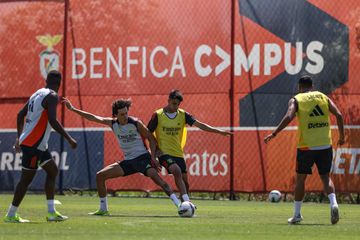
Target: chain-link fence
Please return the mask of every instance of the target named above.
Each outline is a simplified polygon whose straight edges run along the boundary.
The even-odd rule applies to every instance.
[[[267,146],[262,139],[275,128],[286,111],[289,99],[297,92],[297,79],[305,73],[314,77],[316,88],[332,97],[344,115],[347,134],[347,144],[341,147],[335,146],[332,172],[338,192],[359,192],[359,107],[358,102],[360,86],[357,82],[357,69],[359,62],[360,3],[353,1],[343,2],[312,0],[228,0],[198,0],[102,1],[71,0],[67,1],[1,1],[0,6],[0,77],[1,155],[0,172],[1,190],[13,189],[20,172],[21,155],[11,152],[16,133],[16,114],[32,93],[43,86],[48,69],[56,68],[63,72],[63,83],[58,95],[68,97],[76,107],[100,116],[111,116],[111,103],[118,98],[132,98],[133,104],[129,113],[147,123],[154,111],[166,105],[168,93],[173,89],[180,89],[185,97],[181,106],[198,120],[234,132],[233,138],[201,131],[195,127],[189,127],[185,156],[189,174],[191,191],[238,192],[264,192],[274,189],[288,192],[293,190],[295,171],[296,145],[296,121]],[[95,189],[95,173],[106,165],[122,159],[123,155],[110,129],[83,119],[61,106],[57,116],[80,144],[74,151],[55,134],[51,136],[50,149],[62,169],[57,188],[70,188]],[[158,190],[157,186],[143,176],[136,175],[109,181],[108,188],[116,190]],[[322,186],[315,173],[309,180],[307,190],[321,192]],[[42,185],[37,183],[45,176],[40,174],[30,188],[41,189]],[[163,178],[174,186],[173,178],[162,171]],[[337,141],[337,131],[333,128],[333,142]]]

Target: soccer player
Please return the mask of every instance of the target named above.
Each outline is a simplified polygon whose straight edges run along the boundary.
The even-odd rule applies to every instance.
[[[231,135],[232,133],[215,128],[194,118],[193,116],[184,110],[179,108],[180,104],[183,100],[183,94],[178,90],[172,90],[169,95],[168,100],[168,104],[163,108],[156,110],[148,124],[148,129],[155,134],[159,150],[159,163],[166,168],[168,172],[174,176],[175,182],[180,192],[181,198],[184,201],[189,201],[189,187],[186,164],[184,158],[183,146],[185,142],[185,138],[186,124],[197,127],[205,131],[217,133],[226,136]]]
[[[288,224],[296,224],[303,220],[300,210],[305,192],[305,181],[308,174],[312,174],[312,167],[315,162],[322,182],[324,190],[328,195],[330,201],[331,215],[331,223],[336,224],[339,220],[339,210],[336,198],[334,185],[329,175],[332,163],[332,146],[330,124],[330,113],[336,116],[339,133],[339,137],[338,144],[341,145],[345,143],[344,136],[343,117],[339,110],[332,100],[322,93],[318,91],[313,91],[313,82],[311,77],[307,76],[303,76],[298,81],[299,94],[289,100],[287,112],[275,130],[269,135],[265,137],[264,142],[267,143],[271,140],[294,119],[296,114],[298,121],[298,136],[296,178],[294,210],[294,216],[288,219]]]
[[[65,131],[63,127],[58,121],[56,117],[56,109],[58,102],[58,92],[61,82],[61,73],[55,70],[53,70],[48,73],[45,87],[38,90],[32,95],[28,101],[19,112],[17,116],[17,136],[14,148],[16,152],[22,152],[22,171],[20,180],[16,187],[12,203],[9,208],[8,212],[4,219],[5,222],[19,223],[28,222],[30,220],[23,219],[16,213],[18,208],[26,193],[28,187],[32,181],[36,173],[39,166],[43,168],[47,174],[45,185],[45,191],[47,200],[48,210],[47,221],[62,221],[68,218],[60,214],[54,207],[55,181],[58,171],[58,169],[48,149],[48,141],[50,136],[51,128],[55,129],[59,133],[67,140],[72,148],[76,148],[77,144],[75,140]],[[24,128],[24,119],[26,116],[26,122]]]
[[[161,168],[155,156],[156,146],[156,140],[143,123],[138,119],[134,117],[128,116],[128,111],[131,105],[131,99],[120,99],[112,103],[112,113],[113,117],[101,117],[75,108],[68,99],[63,98],[63,100],[67,108],[84,118],[91,121],[106,125],[112,129],[124,154],[124,160],[114,163],[105,167],[96,174],[96,181],[98,193],[100,200],[100,206],[99,210],[88,214],[92,215],[105,216],[110,215],[108,210],[107,197],[106,180],[113,178],[127,176],[136,173],[141,173],[148,177],[150,177],[154,183],[161,187],[174,203],[177,208],[180,204],[180,201],[173,192],[169,185],[159,176],[157,172]],[[143,142],[143,138],[147,138],[149,140],[151,155]]]

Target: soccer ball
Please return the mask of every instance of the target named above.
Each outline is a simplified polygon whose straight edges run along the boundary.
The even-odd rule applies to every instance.
[[[183,201],[185,202],[182,202],[178,210],[178,213],[180,217],[193,217],[193,216],[195,212],[195,207],[193,203],[192,205],[192,203],[188,201]]]
[[[277,190],[273,190],[269,193],[269,197],[268,197],[270,202],[279,202],[281,199],[281,193]]]

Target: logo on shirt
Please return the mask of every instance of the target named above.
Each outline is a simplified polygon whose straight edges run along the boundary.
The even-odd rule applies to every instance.
[[[162,127],[163,132],[167,135],[174,136],[179,135],[179,131],[181,130],[181,127]]]
[[[46,35],[40,36],[36,36],[36,38],[39,42],[40,43],[46,47],[46,49],[41,52],[40,55],[40,72],[44,79],[46,79],[48,72],[52,70],[59,70],[60,53],[54,49],[54,45],[55,47],[62,39],[62,35],[56,35],[52,36],[48,34]]]
[[[122,135],[118,135],[119,140],[123,142],[124,143],[128,143],[136,141],[137,134],[126,134]]]
[[[324,116],[324,114],[320,107],[318,106],[320,105],[316,105],[315,107],[309,115],[310,117],[323,116]]]
[[[330,126],[329,125],[329,123],[325,122],[322,122],[318,123],[309,123],[308,125],[308,129],[317,128],[321,128]]]

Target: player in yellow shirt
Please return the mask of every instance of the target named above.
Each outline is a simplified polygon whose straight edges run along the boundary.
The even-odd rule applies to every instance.
[[[148,129],[154,133],[160,151],[159,158],[160,164],[166,168],[168,172],[174,176],[175,182],[181,195],[182,201],[189,201],[188,191],[189,193],[189,187],[186,164],[184,158],[183,148],[186,141],[186,125],[195,126],[205,131],[217,133],[226,136],[231,135],[232,133],[213,127],[196,119],[184,110],[179,108],[180,104],[183,100],[183,94],[178,90],[172,90],[169,95],[168,100],[168,104],[166,107],[156,110],[148,124]]]
[[[299,79],[298,88],[299,86],[299,94],[289,100],[287,112],[275,130],[269,135],[265,137],[264,142],[267,143],[272,139],[283,129],[297,116],[298,122],[298,137],[296,175],[295,197],[294,206],[294,216],[288,219],[288,224],[296,224],[304,219],[300,213],[302,201],[305,193],[305,181],[308,174],[312,174],[312,167],[315,162],[320,176],[322,181],[324,190],[328,195],[330,201],[331,215],[331,223],[336,224],[339,219],[339,210],[336,198],[334,185],[329,175],[332,163],[332,146],[330,124],[330,113],[336,116],[339,133],[338,145],[345,144],[344,135],[343,118],[341,113],[333,101],[324,94],[318,91],[313,91],[313,82],[311,77],[305,75]]]

